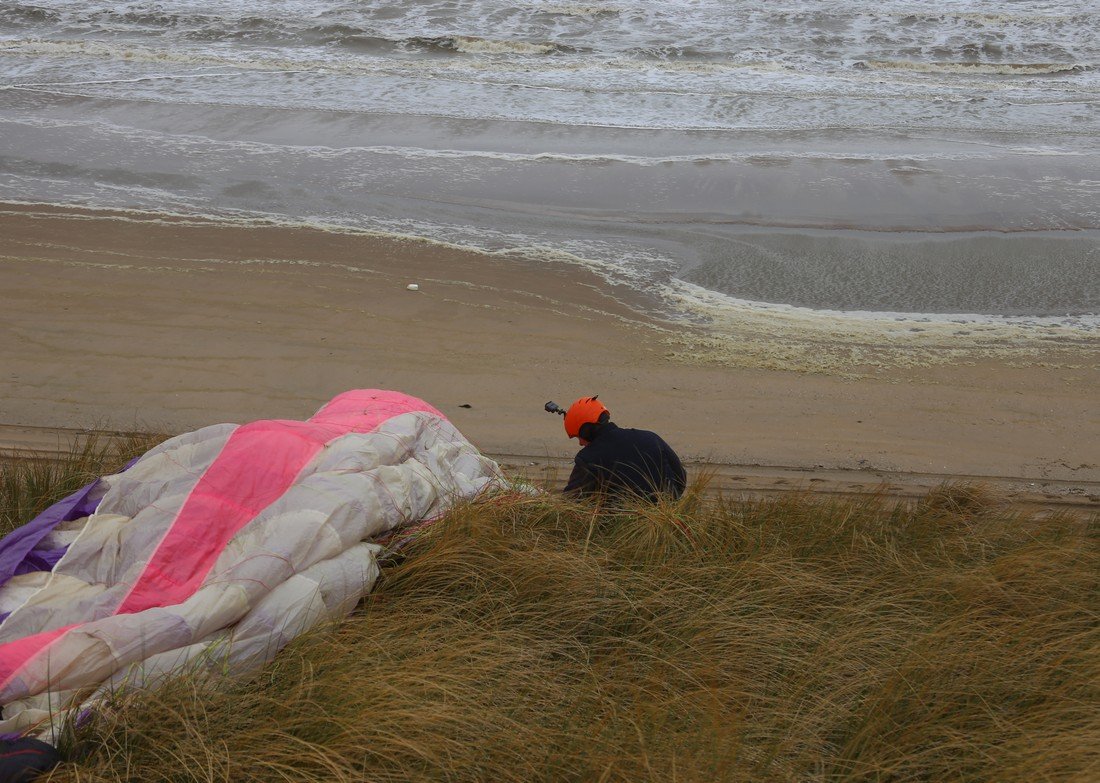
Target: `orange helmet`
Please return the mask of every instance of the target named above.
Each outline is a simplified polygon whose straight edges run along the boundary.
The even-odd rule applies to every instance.
[[[564,417],[564,425],[568,438],[578,438],[582,425],[588,423],[597,424],[604,413],[611,415],[607,408],[598,400],[597,396],[583,397],[575,401],[569,408]]]

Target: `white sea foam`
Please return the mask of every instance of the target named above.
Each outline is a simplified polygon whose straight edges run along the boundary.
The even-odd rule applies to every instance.
[[[558,45],[551,43],[532,43],[521,41],[499,40],[490,39],[473,36],[455,36],[446,40],[456,51],[469,53],[499,55],[516,54],[521,55],[546,54],[559,50]]]
[[[162,134],[158,143],[165,147],[190,151],[198,155],[237,149],[242,155],[306,156],[329,161],[374,155],[408,160],[483,161],[517,164],[542,164],[555,165],[586,164],[598,166],[617,164],[642,168],[732,163],[829,162],[843,163],[890,162],[894,172],[924,172],[914,164],[933,162],[941,164],[958,161],[1002,160],[1008,157],[1054,157],[1067,158],[1087,156],[1086,151],[1064,147],[999,144],[974,144],[967,148],[957,148],[920,153],[883,150],[815,150],[805,146],[761,147],[732,152],[717,152],[675,155],[634,155],[622,153],[514,152],[480,149],[435,148],[389,145],[360,145],[334,146],[315,144],[284,144],[239,140],[218,142],[206,137],[182,133]],[[75,129],[83,135],[121,138],[137,144],[149,141],[151,132],[97,120],[77,118],[12,117],[0,120],[0,124],[45,129]],[[1100,183],[1081,179],[1077,184],[1082,187],[1100,187]]]
[[[1032,75],[1077,73],[1093,70],[1096,66],[1091,63],[1003,63],[883,61],[870,60],[865,62],[859,61],[863,66],[874,69],[886,69],[905,70],[933,74]]]
[[[1010,316],[973,313],[937,313],[933,314],[910,312],[813,309],[791,305],[748,300],[711,290],[683,280],[674,280],[669,283],[668,292],[672,300],[686,310],[720,322],[729,318],[730,313],[747,312],[766,314],[780,314],[789,319],[824,325],[833,322],[862,325],[866,327],[880,326],[894,328],[900,325],[909,327],[934,325],[951,329],[967,325],[985,325],[1017,330],[1022,334],[1031,333],[1033,329],[1054,327],[1071,329],[1087,336],[1100,332],[1100,313],[1071,316]]]
[[[616,6],[600,4],[560,3],[556,4],[533,6],[532,9],[542,13],[568,16],[589,17],[610,16],[619,14],[623,10]]]
[[[226,56],[217,54],[166,48],[158,48],[140,44],[118,44],[87,40],[60,40],[24,39],[0,41],[0,55],[20,55],[38,57],[68,57],[77,56],[129,62],[170,63],[185,65],[221,66],[240,69],[293,71],[310,66],[317,68],[325,67],[321,62],[270,57],[257,57],[247,53]]]
[[[375,56],[335,57],[326,52],[308,52],[308,57],[270,56],[262,50],[219,52],[78,40],[11,39],[0,41],[0,55],[70,58],[85,57],[126,62],[213,66],[244,70],[357,74],[385,73],[418,77],[462,79],[478,76],[477,81],[531,87],[588,88],[588,84],[555,83],[548,81],[555,74],[567,75],[590,71],[596,79],[599,74],[629,73],[661,75],[702,74],[729,76],[731,72],[791,72],[791,67],[783,63],[760,60],[693,62],[616,58],[593,61],[562,60],[541,62],[534,73],[528,65],[488,60],[440,60],[395,59]],[[562,49],[556,44],[485,39],[469,36],[450,36],[433,40],[434,45],[463,52],[483,54],[547,54]]]

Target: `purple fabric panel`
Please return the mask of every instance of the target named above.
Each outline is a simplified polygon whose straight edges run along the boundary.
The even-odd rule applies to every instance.
[[[14,574],[27,572],[35,569],[24,566],[32,552],[45,536],[61,523],[86,516],[88,512],[84,511],[89,505],[93,508],[100,498],[96,496],[94,502],[90,500],[100,480],[97,479],[71,495],[52,505],[26,524],[11,532],[0,541],[0,585],[5,584]]]
[[[14,575],[33,571],[52,570],[67,548],[49,549],[38,549],[43,538],[62,522],[69,521],[93,514],[105,491],[99,478],[89,484],[43,511],[31,521],[11,532],[0,541],[0,585],[6,584]],[[136,462],[136,458],[128,463],[122,470],[126,470]]]
[[[22,574],[37,571],[51,571],[67,550],[67,546],[54,549],[45,549],[37,547],[30,552],[16,568],[15,573]]]

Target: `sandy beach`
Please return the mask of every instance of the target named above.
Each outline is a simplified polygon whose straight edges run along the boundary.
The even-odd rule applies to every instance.
[[[334,394],[355,387],[396,388],[422,397],[444,411],[481,450],[523,464],[528,456],[559,464],[576,448],[541,406],[550,398],[564,404],[583,394],[599,393],[622,425],[655,429],[689,461],[782,467],[810,471],[871,471],[1010,478],[1087,494],[1100,478],[1100,411],[1095,394],[1100,378],[1093,351],[1059,355],[1057,362],[965,358],[918,368],[879,369],[856,377],[739,366],[731,343],[708,357],[700,347],[691,358],[676,348],[686,342],[707,346],[705,327],[675,326],[646,314],[652,304],[606,283],[590,270],[466,252],[439,244],[281,227],[237,226],[149,215],[24,206],[6,208],[0,219],[0,289],[3,293],[0,387],[0,421],[9,446],[57,428],[112,428],[176,432],[224,421],[307,417]]]

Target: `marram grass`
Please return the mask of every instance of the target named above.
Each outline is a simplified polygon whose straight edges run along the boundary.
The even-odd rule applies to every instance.
[[[165,439],[164,435],[146,434],[128,434],[112,437],[92,432],[87,437],[70,443],[67,450],[58,457],[0,457],[0,537],[28,521],[50,505],[99,477],[116,470]]]
[[[230,682],[181,675],[152,692],[120,693],[62,743],[68,761],[51,776],[52,781],[1077,781],[1096,781],[1100,769],[1100,524],[1068,515],[1040,521],[1000,507],[986,491],[962,485],[942,487],[917,504],[896,506],[880,498],[830,503],[809,495],[749,503],[703,500],[697,487],[679,504],[614,511],[552,497],[500,497],[459,507],[389,561],[377,588],[349,620],[305,636],[254,676]]]

